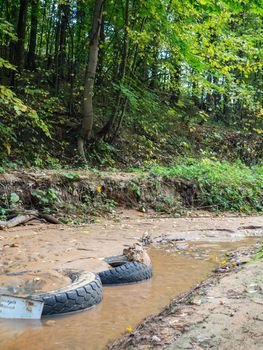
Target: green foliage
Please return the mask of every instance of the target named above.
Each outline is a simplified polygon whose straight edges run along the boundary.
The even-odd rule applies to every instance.
[[[19,203],[20,199],[19,195],[16,195],[18,194],[14,192],[12,193],[11,193],[10,197],[10,201],[12,204],[16,204]]]
[[[63,176],[66,178],[71,181],[77,180],[81,177],[77,174],[75,173],[63,173]]]
[[[4,18],[0,17],[0,32],[1,44],[5,46],[7,46],[10,42],[18,40],[17,39],[17,37],[14,31],[14,28],[12,24],[6,20]]]
[[[15,66],[13,65],[8,61],[0,57],[0,69],[3,68],[14,70],[16,70]]]
[[[0,220],[6,220],[7,218],[7,217],[9,210],[6,208],[0,206]]]
[[[49,212],[53,210],[57,210],[59,206],[63,204],[60,198],[58,191],[54,188],[50,187],[52,188],[50,188],[46,190],[37,189],[37,190],[31,192],[31,194],[32,198],[35,203],[35,205],[46,212]]]
[[[174,196],[170,195],[157,195],[152,205],[151,206],[155,211],[160,212],[172,214],[181,214],[179,213],[183,210],[182,209],[178,201]]]
[[[225,161],[221,162],[208,159],[189,159],[186,161],[182,161],[176,165],[168,168],[162,167],[156,167],[152,169],[151,173],[155,175],[161,175],[169,178],[172,177],[182,178],[196,184],[199,190],[197,194],[196,202],[196,206],[218,210],[249,212],[254,211],[263,211],[263,202],[262,198],[263,188],[263,165],[250,168],[239,162],[232,164]]]
[[[32,147],[34,145],[39,149],[39,142],[41,137],[51,138],[51,136],[48,125],[44,121],[36,112],[36,111],[27,105],[20,99],[16,95],[15,93],[8,88],[0,84],[0,104],[1,108],[0,115],[1,119],[0,126],[0,134],[2,151],[5,151],[0,158],[5,158],[5,154],[9,157],[13,153],[20,149],[21,136],[23,139],[25,134],[27,137],[24,147],[26,143]]]
[[[260,248],[259,248],[254,257],[254,260],[258,260],[263,259],[263,242]]]
[[[141,190],[139,185],[133,181],[130,181],[129,184],[129,186],[128,186],[130,190],[134,193],[138,201],[139,199],[140,201],[141,195]]]
[[[256,163],[261,157],[260,145],[257,137],[263,133],[262,102],[262,7],[259,1],[220,0],[216,2],[211,0],[187,1],[172,0],[128,0],[128,10],[124,12],[124,2],[104,1],[103,17],[98,64],[94,95],[94,126],[87,158],[91,165],[98,164],[102,167],[117,167],[121,156],[117,145],[112,144],[125,136],[136,140],[133,151],[141,162],[141,158],[150,165],[159,163],[159,153],[168,162],[178,155],[216,155],[230,159],[237,157],[247,162]],[[92,17],[94,1],[88,0],[48,0],[29,3],[26,21],[25,38],[20,38],[21,33],[15,33],[20,11],[20,2],[2,0],[0,24],[1,53],[0,62],[0,160],[19,161],[28,166],[60,168],[61,160],[74,166],[79,160],[76,156],[77,151],[76,140],[81,124],[81,105],[87,58],[89,54],[88,33],[92,33]],[[246,136],[233,145],[225,144],[224,132],[201,137],[198,133],[199,127],[213,123],[222,127],[234,128]],[[29,50],[34,30],[36,30],[35,67],[29,67]],[[17,35],[23,45],[23,68],[17,69]],[[113,121],[111,129],[101,140],[97,133],[109,119]],[[37,24],[31,21],[35,13]],[[172,146],[167,151],[166,144]]]

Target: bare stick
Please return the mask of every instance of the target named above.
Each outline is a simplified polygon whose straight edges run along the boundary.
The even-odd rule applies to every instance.
[[[19,215],[9,220],[5,221],[0,221],[0,230],[3,230],[7,228],[11,228],[27,222],[37,217],[34,215]]]
[[[38,213],[39,217],[44,219],[48,222],[55,224],[63,224],[62,222],[51,215],[49,214],[42,213]]]

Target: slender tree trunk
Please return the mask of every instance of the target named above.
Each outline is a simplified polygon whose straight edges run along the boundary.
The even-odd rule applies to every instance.
[[[24,67],[24,44],[26,28],[26,23],[28,7],[28,0],[20,0],[20,5],[18,22],[17,27],[17,35],[18,39],[16,45],[15,62],[18,68],[18,71],[21,71]]]
[[[52,67],[50,66],[56,67],[55,64],[57,55],[56,57],[57,50],[56,52],[57,42],[57,25],[54,19],[54,18],[53,14],[56,12],[55,8],[56,4],[56,0],[51,1],[52,8],[51,6],[51,10],[49,13],[49,21],[47,25],[48,29],[46,40],[45,54],[46,58],[46,69],[48,70]],[[55,47],[54,51],[53,49],[54,45]],[[55,77],[54,80],[55,82]]]
[[[56,95],[58,95],[59,91],[60,84],[61,78],[64,78],[64,69],[66,57],[66,48],[67,30],[69,18],[70,10],[70,4],[68,0],[66,2],[66,3],[61,4],[59,7],[59,12],[61,15],[61,20],[58,24],[56,42],[56,58],[55,62],[56,64],[55,68],[56,74],[55,87]]]
[[[74,52],[75,57],[76,69],[79,65],[79,64],[83,62],[83,45],[85,45],[85,39],[83,40],[84,35],[82,34],[85,30],[85,25],[84,23],[86,19],[86,13],[88,10],[82,0],[77,0],[76,13],[76,31],[75,50],[75,54]]]
[[[124,116],[127,103],[127,99],[125,96],[123,99],[121,90],[119,88],[116,105],[113,111],[112,116],[100,131],[98,132],[97,137],[100,139],[102,139],[109,135],[112,130],[112,136],[108,137],[111,142],[115,137],[119,129],[120,125],[120,120],[122,120]],[[120,67],[119,77],[118,81],[121,85],[124,81],[126,73],[128,60],[129,44],[128,28],[130,23],[129,8],[129,0],[126,0],[125,12],[124,17],[125,15],[125,30],[123,40],[123,52],[122,61]]]
[[[120,83],[123,83],[125,79],[127,68],[128,63],[129,43],[129,39],[128,30],[130,23],[130,15],[129,10],[130,0],[126,0],[125,11],[125,30],[123,48],[123,56],[121,68],[120,73]],[[114,118],[113,117],[112,134],[110,140],[112,141],[115,139],[118,132],[121,126],[123,119],[125,115],[127,104],[128,102],[127,97],[123,97],[121,91],[119,91],[119,101]]]
[[[45,0],[43,4],[42,19],[41,23],[41,27],[40,38],[38,48],[38,54],[40,57],[41,53],[43,40],[44,28],[46,27],[46,23],[45,23],[47,8],[49,4],[48,5],[48,0]]]
[[[159,32],[157,29],[156,35],[155,35],[152,47],[153,51],[153,59],[151,73],[152,75],[150,84],[150,88],[154,90],[156,90],[158,87],[158,70],[159,52]]]
[[[55,78],[54,76],[55,91],[56,95],[58,93],[59,83],[59,47],[60,39],[61,21],[61,6],[58,6],[57,17],[58,19],[55,34],[55,45],[54,60],[54,64]]]
[[[52,1],[51,12],[50,11],[47,23],[47,33],[46,37],[45,54],[46,58],[48,59],[50,52],[51,54],[50,45],[50,41],[52,30],[54,29],[53,26],[52,14],[54,13],[55,5],[55,1]]]
[[[119,37],[119,32],[116,27],[115,29],[114,27],[113,45],[113,59],[112,76],[112,80],[113,82],[117,82],[118,80],[120,64],[119,63],[119,59],[121,47],[121,45]]]
[[[171,77],[172,87],[170,95],[170,101],[171,105],[175,105],[179,100],[180,94],[180,69],[181,71],[180,63],[178,62],[174,62],[174,69],[171,73]],[[179,62],[179,59],[178,60]]]
[[[70,8],[70,4],[68,0],[67,2],[62,5],[61,6],[62,13],[61,22],[60,33],[59,52],[59,56],[58,60],[59,68],[59,73],[60,77],[64,77],[64,68],[66,57],[66,49],[67,29],[69,20]]]
[[[68,107],[69,115],[72,115],[74,110],[74,100],[73,93],[74,89],[75,73],[74,54],[74,33],[71,27],[69,30],[69,34],[70,42],[69,40],[68,59],[68,80],[70,84],[69,90]]]
[[[27,65],[30,70],[35,70],[36,65],[35,64],[35,58],[36,42],[37,34],[38,16],[39,0],[31,0],[31,26],[30,37],[29,50],[27,60]]]
[[[81,155],[85,160],[85,155],[84,146],[85,142],[91,138],[91,134],[93,125],[93,100],[94,84],[96,73],[98,58],[99,47],[99,43],[101,24],[104,0],[95,0],[95,4],[94,8],[92,29],[90,41],[89,56],[87,65],[82,106],[82,124],[78,141],[78,150]]]
[[[104,24],[105,24],[104,17],[102,17],[101,27],[100,36],[100,48],[98,56],[98,64],[97,79],[97,83],[98,85],[102,85],[103,83],[103,75],[104,57],[104,47],[105,41]]]

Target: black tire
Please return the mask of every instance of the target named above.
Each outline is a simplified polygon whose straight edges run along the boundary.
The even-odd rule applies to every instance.
[[[103,285],[123,284],[139,282],[140,281],[146,280],[152,277],[152,266],[143,264],[138,262],[122,262],[120,265],[109,270],[102,271],[98,273],[99,276]],[[111,257],[104,260],[106,261],[110,261]],[[110,265],[114,266],[111,262]]]
[[[101,302],[102,298],[102,285],[99,276],[94,274],[90,272],[67,272],[68,276],[72,279],[72,284],[67,287],[56,290],[51,292],[38,294],[33,296],[35,299],[39,300],[44,301],[44,306],[42,316],[46,315],[63,314],[71,312],[74,312],[89,308]]]
[[[102,259],[111,266],[113,267],[117,267],[123,265],[125,263],[129,262],[128,258],[126,256],[122,255],[117,255],[119,256],[113,256]]]

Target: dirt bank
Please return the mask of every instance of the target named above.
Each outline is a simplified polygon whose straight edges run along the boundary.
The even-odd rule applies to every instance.
[[[190,350],[213,349],[258,350],[262,349],[263,339],[263,329],[262,325],[263,319],[263,260],[250,263],[237,272],[233,271],[228,274],[214,276],[191,291],[176,299],[159,314],[148,318],[130,334],[125,336],[109,346],[109,350],[167,349],[171,350],[192,349]]]
[[[201,206],[196,197],[199,190],[196,183],[177,178],[166,179],[160,176],[152,176],[135,173],[76,171],[57,171],[48,170],[42,171],[38,170],[34,172],[24,171],[14,171],[0,174],[0,208],[9,216],[29,210],[35,209],[45,213],[51,213],[57,218],[67,223],[83,223],[91,222],[94,216],[100,216],[104,214],[115,214],[116,207],[134,208],[143,211],[153,209],[159,212],[166,212],[180,216],[186,209]]]

